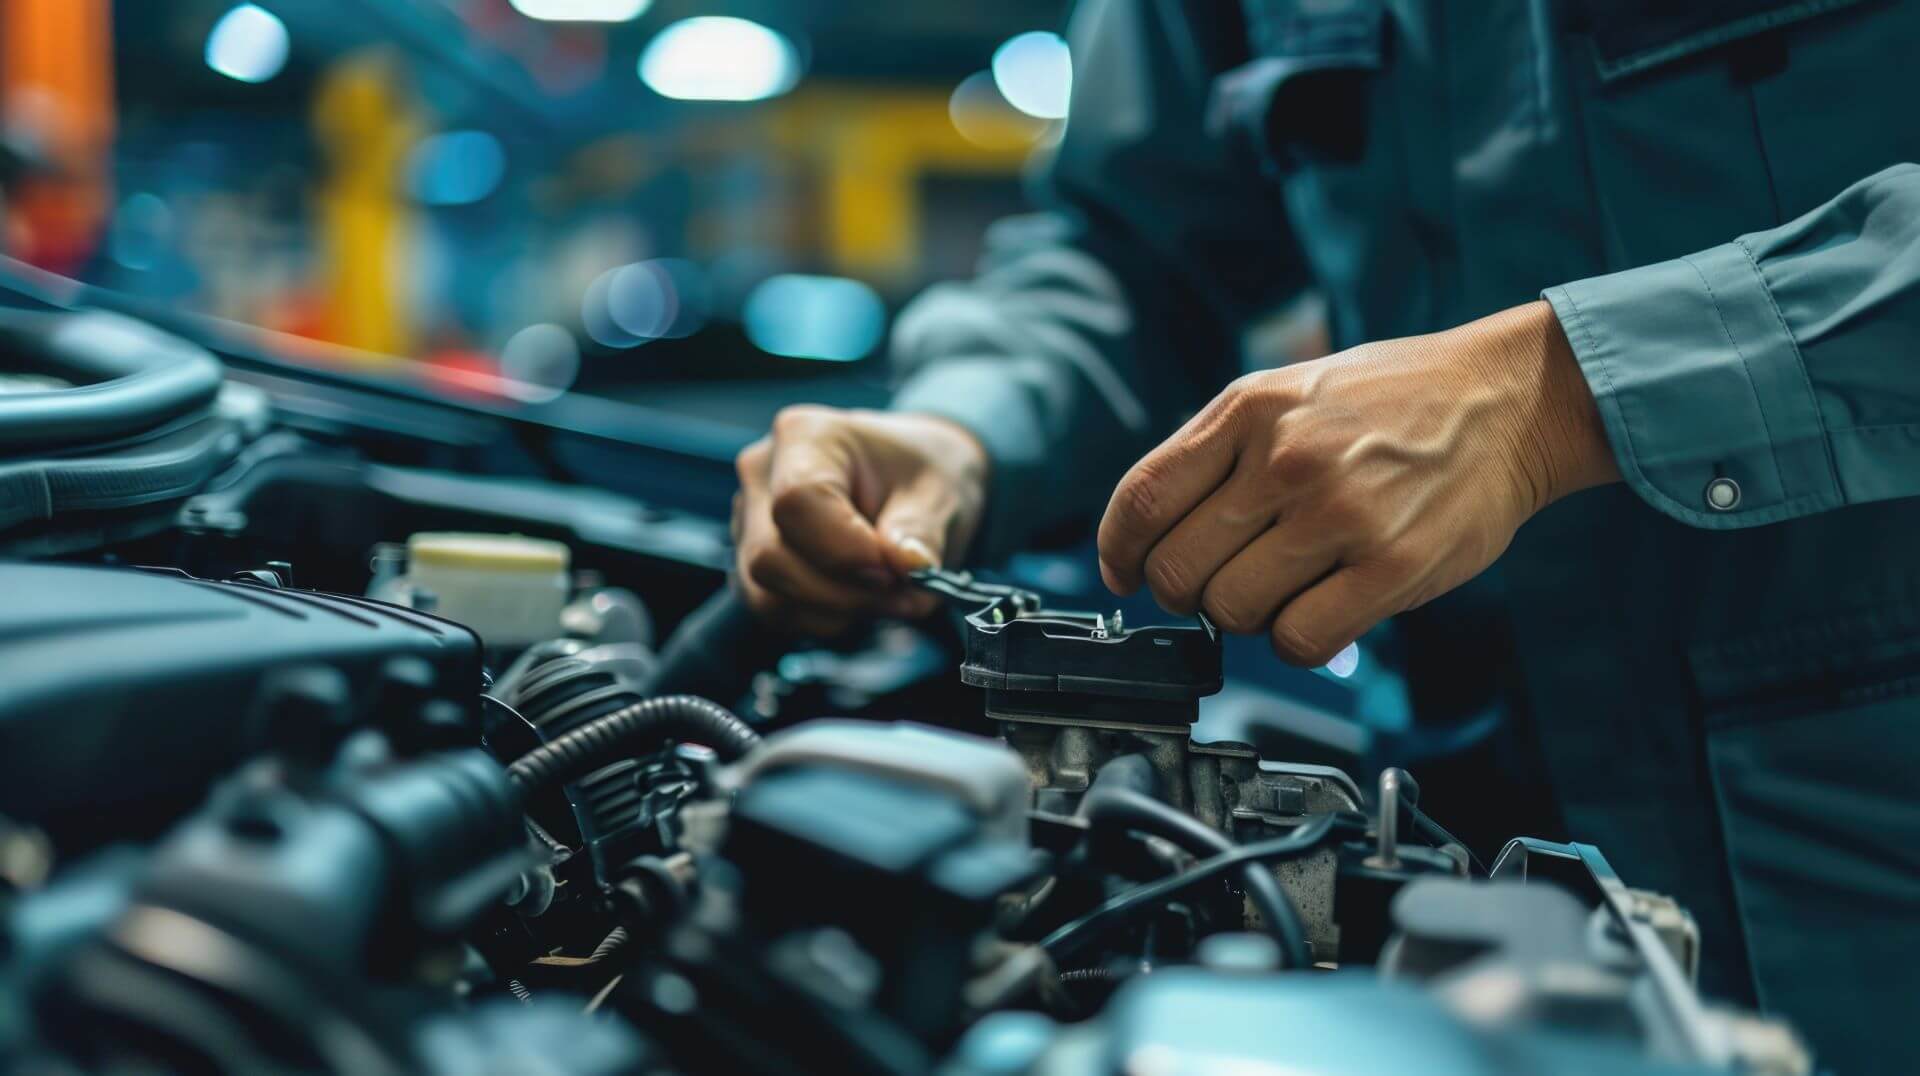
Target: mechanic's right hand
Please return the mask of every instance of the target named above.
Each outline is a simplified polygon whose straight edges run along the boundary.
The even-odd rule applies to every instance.
[[[786,408],[775,418],[770,435],[743,449],[736,461],[741,486],[733,511],[737,577],[750,606],[766,621],[806,635],[831,638],[856,620],[879,614],[915,619],[935,611],[939,599],[907,582],[906,571],[960,561],[978,525],[984,502],[989,461],[975,436],[949,420],[921,414],[842,410],[802,404]]]

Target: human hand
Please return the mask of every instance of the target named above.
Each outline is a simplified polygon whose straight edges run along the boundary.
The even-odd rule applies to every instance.
[[[777,416],[769,435],[742,450],[736,461],[741,487],[733,512],[737,576],[749,606],[763,618],[811,636],[830,637],[844,631],[854,620],[874,615],[922,617],[937,608],[937,598],[908,584],[905,572],[961,559],[978,525],[985,498],[988,458],[978,440],[957,424],[928,415],[843,410],[807,405],[786,408]]]
[[[1548,303],[1534,301],[1442,333],[1372,343],[1321,359],[1242,377],[1126,474],[1113,495],[1099,529],[1101,575],[1115,593],[1131,593],[1144,582],[1164,608],[1183,615],[1202,610],[1225,631],[1270,633],[1275,652],[1292,664],[1321,665],[1380,620],[1427,602],[1477,575],[1504,551],[1521,523],[1560,496],[1619,478],[1590,390]]]

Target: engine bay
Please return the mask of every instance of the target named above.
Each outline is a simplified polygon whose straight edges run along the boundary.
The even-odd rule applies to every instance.
[[[725,523],[576,479],[609,473],[610,441],[391,395],[340,403],[341,386],[223,354],[232,369],[214,385],[177,385],[171,413],[115,436],[148,445],[189,432],[205,469],[124,496],[19,513],[0,534],[0,1066],[22,1072],[1038,1073],[1345,1072],[1812,1072],[1790,1028],[1698,994],[1699,934],[1685,908],[1619,878],[1599,847],[1530,837],[1524,816],[1485,862],[1447,828],[1448,803],[1423,801],[1417,774],[1333,750],[1279,754],[1267,743],[1205,737],[1196,721],[1223,684],[1221,637],[1205,620],[1135,625],[1119,612],[1054,607],[1036,590],[955,570],[920,575],[947,610],[928,625],[885,624],[833,648],[804,643],[754,619],[727,583]],[[14,450],[45,473],[84,471],[75,441]],[[565,457],[573,466],[523,474],[512,461]]]

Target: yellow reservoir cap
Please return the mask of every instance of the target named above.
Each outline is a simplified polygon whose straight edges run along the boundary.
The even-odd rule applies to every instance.
[[[564,543],[520,535],[455,532],[422,532],[411,535],[408,540],[409,565],[505,572],[565,572],[570,564],[570,550]]]

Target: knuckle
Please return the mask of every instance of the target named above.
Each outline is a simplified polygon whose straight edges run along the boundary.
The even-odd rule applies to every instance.
[[[1324,665],[1334,657],[1340,646],[1325,641],[1321,632],[1283,617],[1275,622],[1270,633],[1273,649],[1281,659],[1295,665],[1310,667]]]
[[[1249,610],[1245,604],[1232,599],[1210,587],[1203,598],[1201,607],[1211,621],[1222,630],[1231,634],[1253,634],[1261,630],[1264,626],[1257,614]]]
[[[1123,526],[1136,525],[1155,518],[1161,501],[1160,482],[1155,471],[1143,468],[1133,476],[1126,480],[1116,493],[1114,506],[1119,523]]]
[[[1160,600],[1173,606],[1184,606],[1190,603],[1193,587],[1192,572],[1183,558],[1176,554],[1164,551],[1157,551],[1149,556],[1145,568],[1145,577],[1150,590]]]
[[[808,481],[789,486],[776,492],[771,499],[771,515],[777,526],[784,531],[805,525],[811,508],[834,495],[834,489],[830,484],[822,481]]]
[[[1402,543],[1387,546],[1372,557],[1368,564],[1368,572],[1387,582],[1391,582],[1417,575],[1427,567],[1432,557],[1406,544]]]
[[[1289,486],[1309,485],[1320,476],[1326,465],[1325,455],[1311,444],[1295,439],[1284,439],[1275,443],[1267,452],[1265,465],[1268,477],[1277,483]]]
[[[746,446],[736,455],[735,462],[736,474],[742,486],[753,484],[759,481],[770,457],[770,444],[768,439],[763,437]]]
[[[778,589],[779,583],[778,557],[772,550],[763,548],[744,553],[741,558],[742,567],[749,580],[765,591],[771,592]]]
[[[794,404],[783,407],[775,416],[772,425],[774,436],[780,438],[803,436],[816,430],[835,413],[832,409],[816,404]]]

